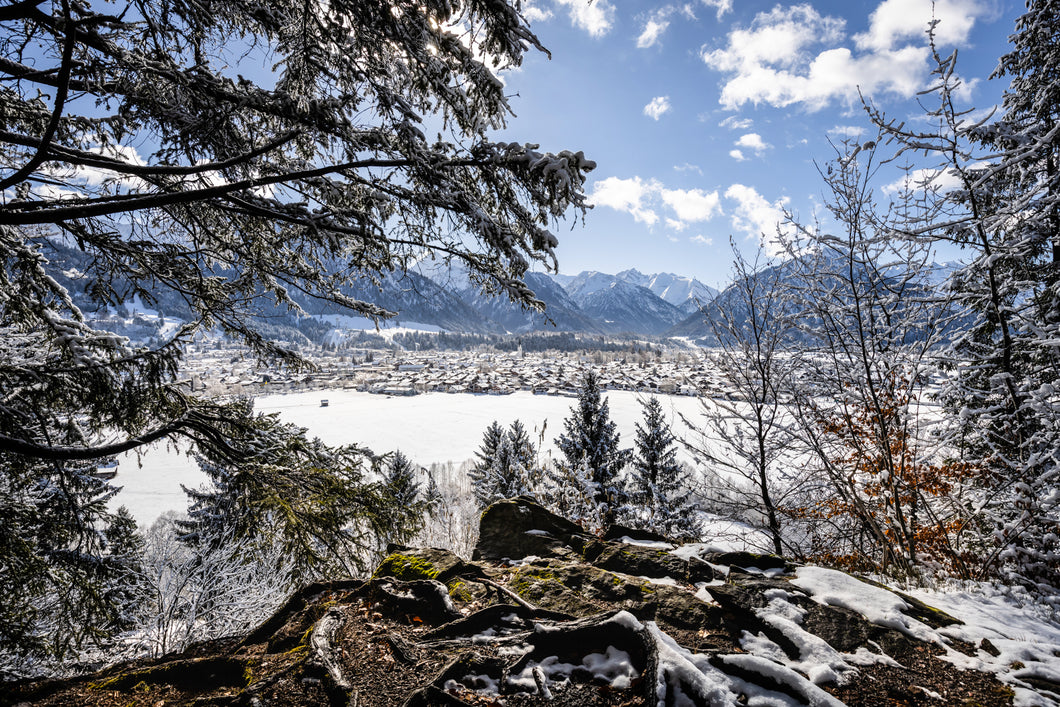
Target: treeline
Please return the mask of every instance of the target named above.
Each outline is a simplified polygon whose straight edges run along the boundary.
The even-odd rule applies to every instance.
[[[664,416],[658,397],[643,399],[643,424],[638,424],[634,447],[624,449],[595,374],[591,371],[585,376],[577,402],[564,422],[564,432],[554,440],[563,458],[555,460],[541,460],[539,452],[545,438],[534,442],[518,419],[506,429],[496,421],[485,431],[483,441],[469,474],[479,510],[498,500],[519,496],[531,497],[557,513],[592,531],[602,532],[616,526],[647,530],[673,539],[698,540],[701,535],[699,507],[704,499],[692,489],[702,485],[702,478],[694,480],[692,470],[677,460],[678,442]]]
[[[402,332],[393,336],[393,342],[410,351],[442,350],[453,351],[465,351],[478,349],[505,352],[544,352],[548,351],[571,352],[588,352],[638,353],[660,351],[675,343],[665,340],[654,343],[640,338],[607,337],[570,332],[489,335],[456,333]]]

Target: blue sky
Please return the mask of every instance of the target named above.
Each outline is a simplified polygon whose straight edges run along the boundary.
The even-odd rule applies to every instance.
[[[917,118],[916,94],[931,81],[926,31],[933,9],[929,0],[821,1],[794,4],[749,0],[691,0],[686,3],[598,0],[523,0],[524,13],[553,58],[531,53],[520,69],[503,73],[514,113],[503,139],[536,142],[547,150],[580,149],[599,164],[587,186],[595,207],[581,224],[562,223],[558,230],[560,270],[567,274],[589,269],[613,273],[633,266],[646,273],[663,271],[694,276],[716,287],[729,279],[731,234],[743,249],[751,249],[762,230],[772,232],[782,207],[810,220],[821,202],[822,186],[814,165],[834,154],[828,143],[871,130],[858,99],[858,88],[895,118]],[[937,41],[944,55],[958,49],[958,71],[966,81],[963,98],[971,108],[988,109],[997,104],[1008,80],[988,80],[1024,6],[1016,0],[938,0],[934,5]]]

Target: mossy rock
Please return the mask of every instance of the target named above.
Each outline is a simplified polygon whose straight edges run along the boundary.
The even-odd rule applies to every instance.
[[[373,574],[373,578],[392,577],[406,581],[432,579],[446,583],[452,578],[473,570],[456,555],[446,550],[430,548],[393,552],[382,561]]]
[[[430,562],[418,557],[398,553],[394,553],[383,560],[373,574],[373,578],[390,577],[406,581],[438,578],[439,570]]]
[[[509,583],[509,587],[525,599],[544,608],[576,616],[588,616],[608,608],[621,608],[636,613],[644,613],[643,608],[654,600],[658,587],[646,581],[579,563],[562,562],[553,560],[518,568]]]
[[[572,552],[572,536],[585,533],[580,526],[548,511],[538,504],[524,497],[493,503],[483,512],[480,523],[480,535],[472,559],[499,560],[504,559],[517,560],[533,555],[544,557],[564,555],[563,551]]]
[[[620,572],[627,575],[656,578],[668,577],[677,581],[689,584],[714,580],[714,573],[710,565],[697,559],[687,561],[672,554],[668,550],[616,542],[602,542],[598,541],[585,548],[585,556],[594,566],[614,572]]]
[[[450,596],[454,601],[469,602],[475,598],[470,585],[460,579],[456,578],[449,581],[446,585]]]
[[[584,599],[578,591],[558,581],[554,572],[531,567],[522,567],[517,570],[508,584],[509,588],[527,601],[540,607],[574,616],[589,616],[598,612],[599,608]]]

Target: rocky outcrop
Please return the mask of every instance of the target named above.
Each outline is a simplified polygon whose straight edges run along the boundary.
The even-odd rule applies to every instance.
[[[248,636],[203,646],[180,656],[115,666],[99,674],[71,680],[5,686],[0,702],[58,705],[466,705],[727,705],[760,704],[831,705],[1012,704],[1013,690],[990,673],[959,669],[953,655],[974,656],[994,646],[960,644],[935,630],[959,621],[913,599],[833,570],[795,566],[781,558],[745,553],[719,553],[707,545],[677,546],[657,539],[597,538],[524,498],[492,505],[482,516],[482,536],[472,562],[438,549],[396,549],[369,580],[314,584],[297,593],[272,618]]]

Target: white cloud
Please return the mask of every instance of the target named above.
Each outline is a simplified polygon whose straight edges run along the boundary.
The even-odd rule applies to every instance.
[[[737,149],[734,149],[729,152],[729,156],[734,159],[741,162],[747,159],[741,150]]]
[[[929,54],[925,29],[932,5],[924,0],[884,0],[872,15],[869,32],[853,37],[857,55],[846,43],[845,19],[822,15],[807,3],[757,14],[749,26],[731,31],[723,48],[703,47],[701,57],[707,65],[725,75],[719,103],[732,110],[748,103],[766,103],[778,107],[800,104],[817,111],[835,99],[849,103],[857,100],[859,87],[865,95],[888,91],[908,98],[925,86]],[[964,41],[977,16],[985,11],[973,0],[940,0],[936,4],[939,20],[937,40],[942,44]],[[915,26],[921,28],[916,44],[899,45],[898,40],[918,36]],[[905,16],[904,10],[915,6],[917,11]]]
[[[672,208],[681,222],[695,222],[709,220],[716,213],[720,213],[720,199],[717,191],[707,192],[698,189],[686,190],[677,189],[673,190],[662,189],[660,192],[663,202]]]
[[[696,19],[693,9],[689,3],[685,5],[669,5],[661,7],[651,14],[645,22],[644,29],[637,39],[636,46],[641,49],[646,49],[657,44],[670,25],[670,18],[675,14],[680,14],[690,20]]]
[[[787,68],[805,62],[807,49],[816,43],[834,43],[843,38],[845,19],[822,16],[810,5],[804,4],[785,9],[779,5],[771,11],[757,14],[748,29],[736,29],[728,34],[728,48],[709,51],[704,48],[702,57],[709,66],[721,71],[747,71],[763,64],[776,64]]]
[[[855,138],[859,137],[864,133],[865,129],[861,126],[837,125],[826,131],[830,135],[834,135],[846,138]]]
[[[709,246],[713,244],[713,240],[700,234],[690,238],[689,240],[694,243],[697,243],[702,245]]]
[[[669,26],[669,21],[661,19],[649,19],[647,22],[643,31],[639,36],[636,43],[637,48],[648,48],[656,44],[656,43]]]
[[[732,227],[737,231],[745,233],[749,238],[760,238],[768,253],[774,256],[780,252],[780,244],[778,240],[778,227],[785,222],[784,207],[789,201],[786,197],[771,203],[752,187],[740,184],[733,184],[726,191],[724,195],[726,199],[735,202],[730,219]]]
[[[583,0],[555,0],[557,5],[566,6],[569,10],[569,14],[573,25],[588,32],[592,37],[601,37],[607,34],[613,25],[615,10],[608,0],[594,0],[590,2]]]
[[[735,116],[730,116],[719,123],[719,127],[723,127],[735,130],[745,130],[751,128],[753,124],[753,120],[749,118],[738,118]]]
[[[614,177],[609,177],[595,184],[591,198],[592,204],[609,207],[613,209],[630,213],[636,221],[644,223],[650,227],[658,220],[658,215],[652,210],[645,207],[644,202],[649,193],[656,188],[654,182],[645,182],[638,177],[630,179],[622,179]]]
[[[674,170],[681,173],[692,172],[702,176],[703,172],[701,168],[697,165],[692,164],[687,162],[680,165],[675,165]]]
[[[643,111],[646,116],[658,121],[662,115],[669,111],[671,108],[668,95],[652,98],[651,102],[644,107]]]
[[[91,187],[98,187],[106,183],[130,190],[146,189],[149,185],[139,177],[124,174],[120,171],[91,166],[69,166],[56,162],[50,162],[42,167],[43,172],[59,183],[55,184],[44,182],[32,192],[44,198],[71,198],[80,195],[76,189],[68,189],[63,185],[83,185]],[[132,166],[146,166],[147,162],[134,147],[123,145],[89,146],[88,151]],[[201,178],[209,183],[222,183],[217,172],[207,172],[195,177],[185,177],[189,183]]]
[[[749,133],[741,136],[735,143],[737,147],[750,149],[759,155],[771,146],[763,141],[760,135],[756,133]]]
[[[551,9],[538,7],[537,5],[524,2],[522,8],[522,14],[527,21],[532,22],[542,22],[550,19],[554,16]]]
[[[984,11],[979,2],[972,0],[936,0],[929,2],[922,0],[885,0],[871,13],[869,31],[854,36],[857,48],[882,52],[892,51],[900,41],[909,40],[918,45],[924,44],[929,25],[933,19],[938,21],[934,30],[936,43],[940,45],[953,45],[965,42],[976,20]]]
[[[677,231],[684,230],[691,223],[707,221],[722,213],[720,196],[717,191],[670,189],[656,180],[644,180],[639,177],[626,179],[610,177],[595,183],[590,199],[591,203],[628,213],[637,221],[651,227],[660,220],[659,212],[664,209],[669,212],[664,221],[667,228]]]
[[[699,0],[706,6],[716,10],[716,18],[719,20],[727,13],[732,11],[733,4],[733,0]]]

